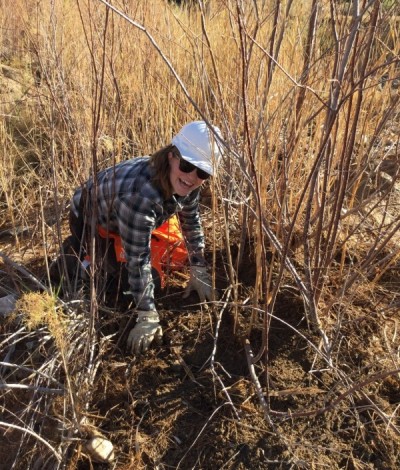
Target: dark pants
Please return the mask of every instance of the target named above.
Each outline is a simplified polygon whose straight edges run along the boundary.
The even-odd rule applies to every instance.
[[[90,203],[86,189],[83,189],[80,203],[78,209],[78,216],[71,210],[69,216],[69,226],[71,234],[63,242],[60,255],[56,261],[51,267],[50,273],[53,283],[58,285],[64,289],[68,285],[73,289],[78,279],[88,277],[88,272],[85,273],[82,262],[90,257],[92,252],[91,247],[91,241],[92,239],[90,226],[91,222],[91,216]],[[91,268],[96,267],[98,289],[101,291],[116,291],[123,292],[129,290],[128,279],[128,275],[125,263],[121,263],[117,261],[115,252],[113,239],[103,238],[95,231],[94,237],[95,241],[95,262],[90,258],[90,264]]]
[[[71,282],[80,278],[82,273],[82,261],[91,256],[91,241],[93,238],[90,227],[91,217],[90,203],[86,189],[83,189],[81,199],[78,210],[78,216],[71,211],[69,217],[69,223],[71,234],[63,243],[62,254],[57,263],[57,268],[59,276],[68,277]],[[100,236],[96,229],[94,234],[95,244],[95,264],[90,258],[90,263],[91,269],[96,268],[98,283],[98,290],[106,292],[113,292],[117,298],[129,299],[130,296],[123,295],[124,292],[129,291],[128,274],[126,263],[117,261],[113,238],[105,238]],[[155,293],[159,295],[161,288],[161,281],[158,273],[156,269],[152,269],[153,279],[155,286]],[[63,258],[64,262],[60,262]]]
[[[80,260],[86,259],[92,256],[91,243],[94,236],[95,244],[95,263],[90,259],[91,267],[95,266],[97,272],[105,278],[107,283],[113,285],[113,288],[128,290],[128,274],[126,264],[117,261],[113,238],[105,238],[100,236],[96,227],[94,235],[91,232],[91,222],[92,214],[90,208],[91,204],[86,189],[83,189],[77,216],[71,211],[69,221],[73,246],[79,247]]]

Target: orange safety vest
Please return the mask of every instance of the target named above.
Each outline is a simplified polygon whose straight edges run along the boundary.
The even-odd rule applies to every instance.
[[[162,289],[165,285],[165,274],[172,270],[179,270],[187,263],[188,253],[181,230],[178,218],[174,215],[158,228],[153,231],[151,235],[151,266],[156,269],[159,275]],[[122,263],[126,262],[125,252],[122,243],[121,237],[116,233],[107,231],[102,227],[98,225],[98,233],[103,238],[114,239],[114,247],[117,261]]]

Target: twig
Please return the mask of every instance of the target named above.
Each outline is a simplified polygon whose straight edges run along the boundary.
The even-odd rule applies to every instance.
[[[217,412],[224,406],[228,404],[229,403],[224,403],[218,407],[213,411],[211,415],[207,420],[194,440],[176,466],[176,470],[178,470],[182,462],[198,440],[212,419]]]
[[[190,380],[198,385],[198,386],[203,387],[205,387],[203,385],[196,380],[191,370],[182,357],[179,353],[177,349],[177,348],[172,347],[171,349],[176,356],[178,360],[178,361],[185,371]]]
[[[378,380],[381,380],[389,376],[394,375],[400,373],[400,369],[396,369],[390,371],[382,372],[375,374],[360,382],[356,383],[347,390],[338,396],[338,397],[325,407],[314,410],[294,412],[295,413],[289,412],[290,413],[281,412],[270,410],[270,414],[283,418],[288,419],[303,417],[317,416],[325,413],[335,408],[335,406],[347,397],[357,391],[369,384]],[[397,427],[391,426],[391,427],[396,433],[396,434],[400,435],[400,431]]]
[[[18,271],[25,276],[30,280],[35,283],[36,286],[43,290],[47,292],[50,290],[43,284],[31,273],[24,268],[24,267],[13,261],[6,255],[4,253],[0,252],[0,256],[6,263],[10,265],[17,271]]]
[[[265,399],[262,389],[261,384],[260,384],[254,368],[254,361],[253,363],[254,356],[248,339],[246,338],[244,346],[248,366],[251,377],[256,389],[257,394],[261,405],[264,411],[264,416],[269,424],[272,426],[274,426],[272,421],[270,417],[270,410],[269,405]]]
[[[183,81],[179,75],[154,38],[145,27],[136,21],[133,20],[128,16],[105,0],[98,0],[108,8],[145,34],[155,49],[167,66],[181,88],[184,94],[199,115],[209,127],[210,132],[212,132],[217,141],[225,147],[230,148],[216,132],[199,105],[194,100],[187,89]]]
[[[65,391],[62,389],[55,389],[44,387],[31,386],[22,384],[14,384],[0,383],[0,390],[4,389],[7,390],[16,389],[29,390],[43,393],[56,394],[62,395]]]
[[[28,434],[34,437],[43,444],[50,449],[58,461],[59,462],[61,462],[62,458],[62,456],[54,449],[55,448],[39,435],[33,431],[33,430],[9,423],[4,422],[0,420],[0,426],[2,426],[6,428],[10,428],[18,430],[24,433],[24,434]]]
[[[44,373],[40,371],[16,364],[11,363],[3,361],[0,361],[0,366],[2,366],[8,368],[14,368],[28,372],[31,374],[39,375],[58,384],[61,388],[62,385],[55,379]]]
[[[397,435],[400,435],[400,431],[398,427],[391,422],[391,418],[386,415],[371,399],[365,392],[361,392],[364,398],[369,404],[372,409],[380,416],[387,426],[388,427],[392,429]]]
[[[215,370],[215,357],[217,348],[218,336],[223,314],[228,304],[228,300],[232,291],[232,287],[230,287],[227,293],[226,299],[223,306],[220,311],[218,317],[214,342],[212,353],[211,355],[210,366],[213,377],[217,379],[221,386],[223,391],[235,414],[237,419],[240,421],[240,417],[238,412],[235,407],[231,398],[222,380]]]

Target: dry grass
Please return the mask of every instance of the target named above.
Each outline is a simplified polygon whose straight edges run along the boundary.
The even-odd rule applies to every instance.
[[[221,172],[212,184],[210,208],[204,208],[206,230],[217,280],[226,289],[224,298],[216,307],[210,324],[202,322],[199,334],[211,327],[214,350],[219,348],[218,330],[223,313],[232,319],[235,342],[248,337],[256,358],[249,362],[248,386],[261,403],[231,393],[220,395],[233,407],[257,409],[264,432],[275,432],[276,468],[332,466],[334,452],[323,461],[321,450],[303,419],[313,416],[337,448],[341,468],[367,468],[368,460],[358,446],[387,455],[380,468],[399,459],[398,385],[399,227],[399,12],[396,2],[342,2],[289,0],[272,2],[209,1],[206,8],[180,8],[163,0],[112,3],[121,14],[107,9],[104,1],[56,1],[0,0],[0,238],[2,253],[46,279],[45,265],[57,252],[66,230],[67,204],[73,190],[95,170],[133,156],[149,153],[165,144],[184,122],[202,117],[220,126],[225,139],[226,153]],[[21,272],[5,263],[3,267],[4,292],[24,292],[17,311],[25,313],[4,324],[1,351],[5,358],[1,377],[6,384],[19,383],[31,389],[6,389],[2,400],[11,433],[21,433],[12,426],[29,429],[16,453],[15,469],[36,461],[43,447],[37,432],[48,444],[42,464],[74,467],[84,460],[78,442],[89,434],[89,422],[101,426],[101,418],[86,419],[113,374],[106,366],[100,379],[96,376],[115,339],[97,329],[98,304],[82,301],[82,291],[71,292],[62,301],[54,291],[46,294],[29,293],[32,286]],[[124,468],[146,468],[146,458],[156,463],[172,438],[168,431],[172,421],[157,421],[161,433],[151,449],[151,432],[141,434],[138,415],[128,413],[125,419],[134,421],[135,433],[123,422],[124,433],[113,432],[124,454]],[[291,366],[293,383],[278,382],[280,389],[304,389],[309,381],[320,389],[314,401],[298,399],[290,418],[287,411],[294,404],[273,396],[269,380]],[[147,388],[139,369],[136,377],[122,378],[110,388],[111,396],[118,396],[128,385]],[[210,376],[199,374],[220,390],[229,379],[212,360]],[[42,413],[53,415],[61,430],[62,439],[48,432]],[[204,437],[201,433],[174,462],[185,462]],[[224,422],[209,412],[210,426],[221,436]],[[282,328],[289,335],[285,351],[276,340]],[[297,352],[300,343],[308,360],[290,357],[290,348]],[[136,442],[136,450],[129,450],[125,442]],[[189,338],[190,348],[196,349],[197,339]],[[197,468],[201,468],[203,455],[199,450]],[[138,399],[130,395],[128,402],[135,404]],[[185,413],[178,408],[174,420]],[[71,324],[62,314],[69,311]],[[22,412],[19,405],[30,403]]]

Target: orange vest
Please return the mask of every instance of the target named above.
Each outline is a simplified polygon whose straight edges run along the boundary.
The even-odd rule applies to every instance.
[[[165,276],[169,271],[181,269],[186,263],[188,258],[188,254],[181,230],[178,218],[174,215],[158,228],[153,231],[151,235],[151,266],[156,269],[160,277],[161,287],[165,287]],[[125,252],[122,243],[121,237],[117,234],[113,232],[109,232],[102,227],[98,225],[98,233],[103,238],[113,239],[116,257],[117,261],[122,263],[126,262]]]

